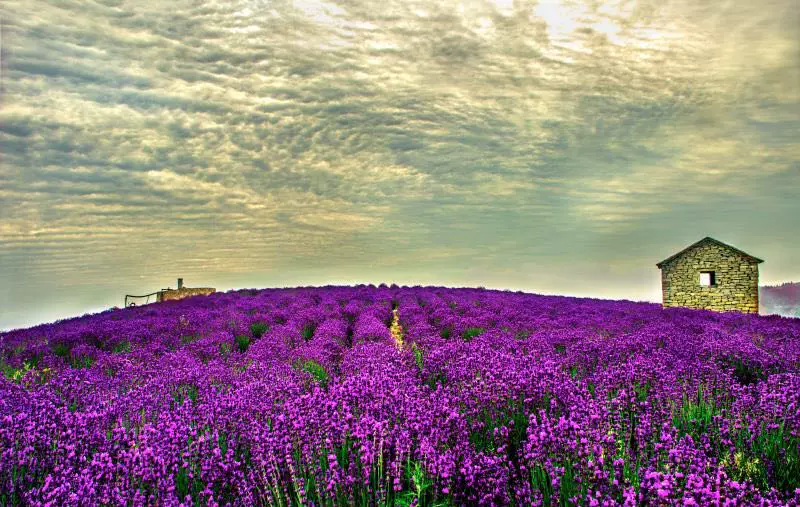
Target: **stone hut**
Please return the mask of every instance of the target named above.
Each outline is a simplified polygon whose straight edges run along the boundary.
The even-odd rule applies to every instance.
[[[208,295],[214,293],[216,289],[207,287],[201,288],[189,288],[183,286],[183,278],[178,278],[177,283],[177,289],[163,289],[157,293],[157,301],[161,302],[169,300],[174,300],[185,299],[183,298],[199,295]]]
[[[764,261],[710,237],[706,237],[657,264],[661,270],[662,282],[663,307],[683,307],[721,311],[736,311],[748,313],[758,313],[759,308],[758,289],[758,264]]]

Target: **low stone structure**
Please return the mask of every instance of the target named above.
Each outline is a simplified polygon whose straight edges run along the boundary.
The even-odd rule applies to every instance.
[[[169,288],[141,296],[125,295],[124,306],[137,306],[137,304],[146,304],[150,303],[150,298],[155,297],[155,302],[161,302],[171,300],[178,300],[193,296],[202,295],[209,295],[216,292],[216,288],[193,288],[183,287],[183,278],[178,278],[177,290]]]
[[[662,285],[663,307],[683,307],[721,311],[736,311],[748,313],[758,313],[759,308],[758,275],[758,264],[764,261],[710,237],[706,237],[656,265],[661,269]]]
[[[208,295],[215,292],[215,288],[186,288],[185,287],[178,289],[166,289],[159,292],[157,301],[161,302],[171,300],[177,300],[197,295]]]

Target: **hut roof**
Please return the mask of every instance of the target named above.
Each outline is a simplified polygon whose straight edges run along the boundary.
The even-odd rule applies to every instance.
[[[762,263],[764,261],[732,246],[710,237],[706,237],[687,247],[675,254],[656,264],[658,268],[662,268],[662,266],[671,262],[690,250],[699,246],[711,243],[711,244],[715,244],[726,248],[737,253],[749,261],[756,263]]]

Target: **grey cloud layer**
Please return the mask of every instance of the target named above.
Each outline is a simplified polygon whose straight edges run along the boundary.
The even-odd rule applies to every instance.
[[[0,113],[0,219],[0,275],[7,281],[40,280],[67,285],[100,283],[110,268],[135,278],[139,272],[167,274],[188,249],[200,252],[179,268],[193,276],[340,266],[400,266],[410,274],[414,265],[441,265],[473,259],[489,272],[512,263],[603,262],[619,259],[607,245],[650,242],[659,253],[701,233],[765,241],[767,225],[783,236],[793,227],[786,215],[800,210],[784,189],[799,182],[800,74],[797,2],[637,1],[374,1],[248,0],[211,2],[99,1],[9,1],[4,3],[3,107]],[[705,217],[693,226],[679,219],[688,208]],[[652,254],[641,252],[629,260],[638,263]]]

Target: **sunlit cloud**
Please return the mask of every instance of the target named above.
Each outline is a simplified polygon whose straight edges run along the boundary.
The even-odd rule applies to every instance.
[[[604,295],[611,281],[639,298],[657,298],[657,275],[651,266],[676,246],[712,234],[765,258],[764,275],[776,281],[797,276],[796,266],[774,238],[792,237],[799,202],[788,189],[800,187],[800,65],[794,1],[741,2],[626,0],[475,0],[434,2],[411,0],[239,0],[207,3],[110,0],[97,2],[8,0],[3,6],[3,94],[0,112],[0,294],[0,324],[17,321],[43,297],[54,308],[76,286],[106,288],[91,304],[108,306],[120,291],[146,290],[182,273],[199,284],[225,286],[288,284],[328,273],[363,280],[397,277],[473,285],[519,282],[531,290]],[[503,274],[509,266],[535,266],[516,280]],[[613,265],[629,275],[623,280],[598,266]],[[572,278],[569,265],[598,277]]]

